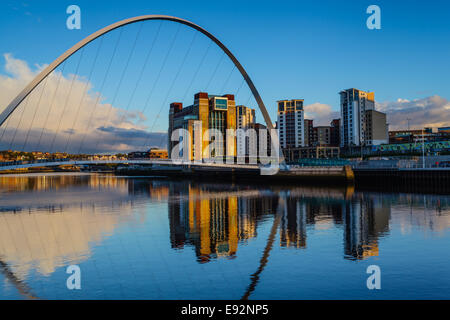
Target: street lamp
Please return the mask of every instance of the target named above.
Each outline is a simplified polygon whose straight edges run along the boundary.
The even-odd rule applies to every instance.
[[[412,135],[410,131],[410,120],[412,119],[408,118],[406,119],[408,123],[408,143],[411,143],[411,139]]]
[[[424,170],[425,168],[425,143],[424,130],[422,127],[422,166]]]

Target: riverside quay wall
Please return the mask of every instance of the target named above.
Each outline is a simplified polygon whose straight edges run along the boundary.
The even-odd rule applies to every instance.
[[[239,181],[272,182],[303,183],[309,182],[326,183],[332,182],[343,183],[352,183],[354,179],[353,171],[350,166],[307,167],[282,169],[273,175],[261,175],[261,169],[257,166],[251,167],[246,165],[245,168],[220,166],[195,166],[183,165],[181,166],[121,166],[116,169],[117,174],[137,175],[159,177],[165,177],[185,179],[206,179]]]
[[[441,194],[450,194],[450,168],[353,168],[355,179],[355,184],[357,188],[370,189],[384,191],[413,192],[429,192]]]

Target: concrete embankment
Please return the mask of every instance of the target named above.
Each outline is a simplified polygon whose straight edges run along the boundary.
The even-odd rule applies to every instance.
[[[250,181],[261,182],[278,182],[301,183],[311,182],[314,183],[328,183],[332,182],[341,183],[352,183],[354,179],[354,175],[352,169],[348,166],[322,167],[304,167],[292,168],[288,170],[279,170],[276,174],[270,175],[263,175],[258,167],[250,168],[239,168],[199,166],[194,167],[186,166],[174,166],[170,167],[160,166],[153,166],[151,167],[122,167],[117,169],[116,173],[123,175],[133,175],[159,177],[166,177],[183,179],[206,180]]]
[[[356,186],[366,188],[388,191],[395,191],[399,190],[408,191],[414,191],[446,193],[446,194],[450,192],[450,168],[364,168],[355,168],[354,171]]]

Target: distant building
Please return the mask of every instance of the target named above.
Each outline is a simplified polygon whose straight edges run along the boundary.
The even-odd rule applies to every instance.
[[[152,148],[151,148],[147,151],[136,151],[128,153],[128,159],[167,159],[168,157],[168,152],[166,149]]]
[[[248,128],[254,129],[256,132],[256,141],[258,160],[260,154],[265,154],[261,152],[260,151],[260,147],[262,143],[261,139],[264,137],[261,134],[260,130],[264,130],[266,133],[265,137],[266,141],[266,145],[267,151],[266,153],[269,158],[271,154],[271,138],[270,133],[266,126],[262,124],[258,123],[252,123],[254,124],[249,124]],[[246,153],[247,156],[250,153]]]
[[[365,92],[357,89],[351,88],[340,92],[341,129],[341,146],[358,146],[365,143],[365,111],[368,110],[374,109],[374,93]]]
[[[317,145],[312,147],[305,147],[284,149],[283,154],[286,162],[295,162],[301,159],[306,159],[304,158],[313,159],[325,159],[338,158],[340,155],[340,147],[321,146]]]
[[[312,146],[314,141],[314,133],[313,120],[309,119],[304,119],[304,142],[305,146]]]
[[[148,159],[149,157],[149,152],[147,151],[136,151],[128,153],[128,159],[132,160],[135,159]]]
[[[314,127],[314,141],[313,146],[326,146],[331,144],[331,127],[329,126],[317,126],[319,127]]]
[[[279,110],[278,123],[287,122],[284,132],[283,143],[282,142],[282,136],[280,133],[280,144],[283,148],[283,153],[286,161],[291,162],[297,161],[301,158],[338,158],[340,154],[339,144],[340,146],[340,119],[335,119],[331,121],[330,126],[320,126],[314,127],[312,119],[304,119],[303,123],[303,144],[297,144],[297,147],[292,142],[295,130],[294,122],[291,120],[290,124],[281,117],[280,116],[280,107],[284,107],[279,105]],[[293,101],[302,101],[302,105],[304,100],[290,100]],[[302,141],[300,137],[297,141]],[[290,119],[294,118],[291,114]],[[293,105],[291,101],[291,110]]]
[[[236,127],[237,129],[241,128],[245,128],[250,124],[254,124],[256,120],[255,109],[250,108],[242,105],[238,105],[237,107],[236,105]]]
[[[338,147],[340,144],[340,119],[335,119],[331,121],[330,126],[321,126],[313,127],[313,120],[305,119],[304,124],[305,146],[311,147],[318,146],[329,146]]]
[[[425,137],[425,140],[429,140],[426,138],[429,137],[433,135],[432,128],[424,128],[424,130],[420,129],[402,130],[396,130],[390,131],[388,132],[389,144],[394,144],[413,143],[417,141],[422,141],[422,133]]]
[[[387,143],[387,127],[385,114],[375,111],[375,106],[374,93],[362,91],[354,88],[340,91],[340,107],[341,113],[340,134],[340,145],[343,147],[367,145],[371,145],[374,143]]]
[[[340,119],[333,119],[330,124],[331,131],[330,132],[330,146],[339,147],[340,145]]]
[[[365,114],[366,128],[365,141],[365,145],[373,145],[388,144],[388,127],[386,119],[386,114],[375,110],[366,110]]]
[[[278,115],[277,117],[278,133],[280,141],[280,148],[296,148],[300,147],[305,146],[304,127],[304,120],[303,99],[294,99],[292,100],[282,100],[278,101]]]
[[[168,151],[165,149],[154,148],[150,148],[148,152],[148,157],[151,159],[168,159]]]
[[[236,108],[236,129],[248,129],[250,126],[255,124],[256,117],[255,114],[255,109],[250,108],[239,104]],[[249,144],[250,142],[247,136],[244,140],[237,139],[237,155],[247,155],[250,153],[250,149]]]
[[[68,157],[68,154],[66,153],[56,152],[51,154],[51,158],[56,159],[63,159]]]
[[[44,152],[38,151],[32,151],[31,153],[33,157],[37,160],[41,160],[46,158],[46,156]]]
[[[226,129],[236,129],[236,108],[234,95],[228,94],[220,96],[216,95],[209,95],[205,92],[200,92],[194,95],[194,104],[183,108],[182,103],[176,102],[170,104],[169,119],[168,142],[168,156],[172,159],[172,149],[180,141],[171,141],[172,132],[177,129],[183,128],[189,131],[192,140],[191,147],[189,151],[189,159],[203,159],[205,154],[209,155],[209,149],[210,141],[207,139],[202,139],[202,144],[201,149],[195,147],[194,128],[195,121],[201,121],[202,127],[201,137],[204,137],[206,130],[211,129],[219,130],[222,134],[221,140],[216,140],[215,144],[216,148],[212,152],[213,157],[227,156],[226,143]],[[235,142],[233,150],[229,150],[228,154],[233,157],[236,155],[236,145]],[[202,150],[201,154],[196,157],[195,152],[196,148]]]
[[[442,132],[446,133],[450,133],[450,127],[440,127],[438,128],[437,129],[438,133]]]
[[[391,144],[410,143],[414,141],[414,137],[422,134],[422,130],[418,130],[412,129],[414,130],[401,130],[389,131],[389,144]]]
[[[403,130],[389,131],[389,144],[399,144],[416,143],[420,143],[424,141],[427,142],[435,142],[450,141],[450,131],[442,130],[442,128],[438,128],[434,133],[432,128],[424,128],[422,131],[421,129]]]

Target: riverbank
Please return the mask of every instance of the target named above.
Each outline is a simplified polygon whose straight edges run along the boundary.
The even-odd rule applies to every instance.
[[[288,170],[281,170],[272,175],[264,175],[259,167],[249,168],[236,168],[200,166],[195,167],[187,166],[168,167],[166,166],[144,166],[140,167],[132,166],[123,166],[116,169],[115,173],[120,175],[164,177],[177,180],[181,179],[185,179],[209,181],[229,181],[234,182],[239,181],[265,183],[269,182],[286,183],[304,183],[325,184],[330,183],[345,184],[352,183],[354,179],[353,170],[348,166],[322,167],[307,167],[295,168]]]
[[[355,179],[355,185],[359,188],[375,190],[381,190],[394,192],[398,191],[409,192],[414,192],[417,190],[421,192],[431,193],[446,194],[450,194],[450,168],[365,168],[363,169],[354,169]]]

